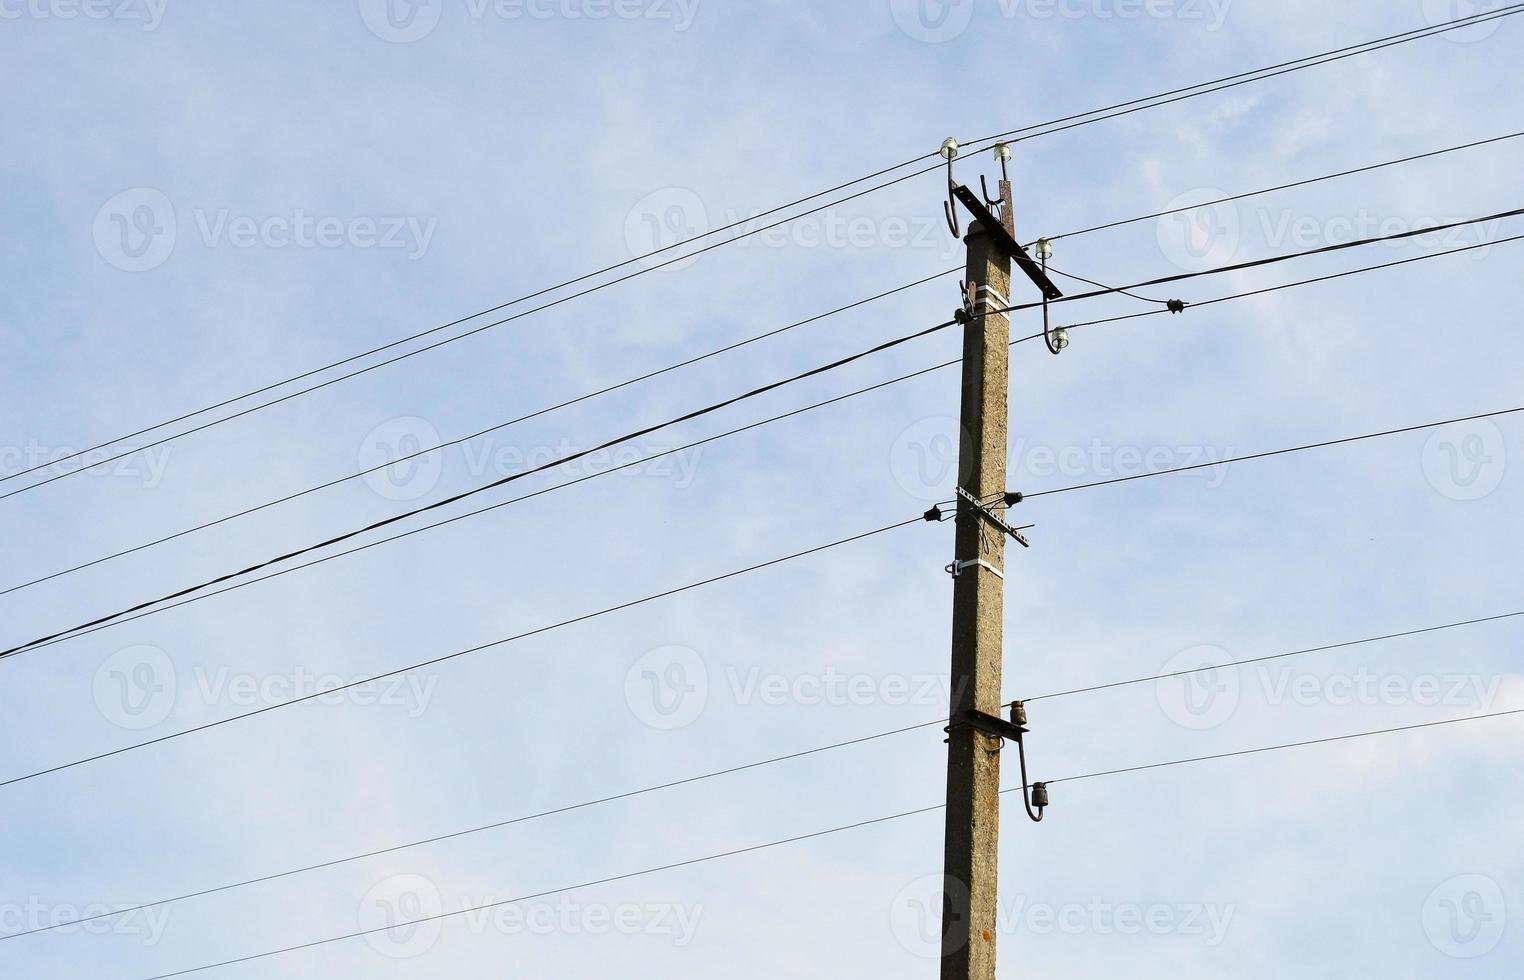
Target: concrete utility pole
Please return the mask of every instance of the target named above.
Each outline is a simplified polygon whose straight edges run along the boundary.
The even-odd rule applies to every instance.
[[[955,722],[949,730],[945,836],[942,980],[994,980],[997,879],[1001,738]],[[975,290],[973,316],[964,327],[959,487],[981,501],[1006,490],[1008,406],[1009,314],[991,312],[1008,306],[1011,259],[982,224],[973,224],[967,237],[967,281]],[[999,717],[1001,712],[1005,535],[992,529],[964,499],[957,503],[952,647],[952,719],[971,709]]]
[[[952,161],[958,150],[951,139],[943,146],[949,173],[948,223],[956,235],[958,202],[975,217],[965,240],[967,248],[959,480],[956,520],[951,664],[952,696],[948,743],[941,976],[943,980],[995,980],[996,957],[998,841],[1000,805],[1000,752],[1006,741],[1014,742],[1024,758],[1025,712],[1013,704],[1009,721],[1002,717],[1003,603],[1007,535],[1025,547],[1028,541],[1004,520],[1004,508],[1020,496],[1006,497],[1008,394],[1010,277],[1013,260],[1040,290],[1046,302],[1062,295],[1014,237],[1011,183],[1001,179],[999,201],[986,201],[952,180]],[[1032,820],[1040,820],[1048,799],[1045,785],[1036,782],[1022,799]],[[995,149],[1003,171],[1010,149],[999,144]]]

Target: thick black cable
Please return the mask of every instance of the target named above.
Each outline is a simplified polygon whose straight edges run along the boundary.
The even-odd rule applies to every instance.
[[[461,657],[499,647],[747,574],[924,522],[922,518],[916,518],[874,529],[804,550],[605,608],[506,637],[312,693],[116,749],[5,780],[0,783],[1,788],[168,741],[327,696],[356,687],[454,660]]]
[[[192,534],[436,451],[444,449],[683,367],[781,333],[933,281],[962,270],[952,269],[876,295],[860,301],[677,363],[484,429],[470,435],[445,442],[347,476],[326,482],[151,541],[0,590],[0,596],[26,588]],[[1380,264],[1210,300],[1194,302],[1188,305],[1195,308],[1318,282],[1323,282],[1378,269],[1389,268],[1436,257],[1521,240],[1524,236],[1512,236],[1506,238]],[[1112,288],[1098,282],[1050,267],[1049,271],[1118,293],[1156,304],[1169,303],[1134,294],[1129,288]],[[1158,310],[1069,324],[1068,329],[1117,322],[1167,312]]]
[[[868,349],[678,416],[620,436],[590,448],[569,453],[556,459],[344,533],[148,601],[138,603],[119,611],[2,651],[1,660],[48,642],[199,591],[400,522],[450,505],[478,494],[504,486],[622,444],[668,427],[708,415],[738,403],[851,364],[859,360],[927,336],[957,324],[957,319],[949,319],[933,326],[874,346]]]
[[[1227,295],[1211,299],[1191,302],[1187,309],[1194,310],[1246,298],[1251,298],[1298,287],[1332,281],[1368,272],[1388,269],[1471,251],[1524,240],[1524,235],[1516,235],[1402,259],[1352,269],[1325,275]],[[1064,328],[1070,330],[1156,316],[1171,312],[1166,309],[1144,311],[1093,320],[1067,324]]]
[[[672,455],[709,444],[863,394],[878,390],[960,364],[958,358],[842,394],[796,409],[634,460],[448,518],[271,573],[264,576],[235,583],[221,589],[204,593],[36,645],[33,650],[68,641],[260,583],[448,525],[585,482],[629,469]],[[1013,344],[1040,338],[1041,333],[1016,340]]]
[[[200,524],[183,530],[0,590],[1,596],[33,586],[208,529],[417,458],[431,454],[592,399],[813,323],[962,271],[961,266],[874,295],[814,316],[728,345],[555,404],[409,454]]]
[[[0,660],[8,656],[12,656],[18,653],[47,646],[65,639],[69,639],[87,634],[110,625],[115,621],[132,621],[132,619],[140,618],[144,615],[148,615],[161,610],[154,610],[135,616],[130,615],[150,606],[154,606],[161,602],[168,602],[174,599],[180,598],[180,596],[189,592],[194,592],[220,583],[221,581],[254,571],[266,566],[273,562],[268,562],[263,565],[258,565],[239,573],[233,573],[211,582],[200,585],[180,593],[157,600],[152,601],[114,615],[94,622],[88,623],[70,630],[66,630],[48,637],[45,637],[6,652],[0,655]],[[1465,251],[1479,246],[1467,246],[1465,247],[1406,260],[1401,260],[1400,262],[1374,266],[1359,270],[1351,270],[1346,272],[1306,281],[1309,283],[1323,281],[1357,273],[1357,272],[1368,271],[1387,267],[1393,264],[1401,264],[1411,261],[1420,261],[1428,258],[1437,257],[1441,255],[1453,254],[1454,252]],[[1290,288],[1291,285],[1299,285],[1297,284],[1289,284],[1280,286],[1267,288],[1239,295],[1223,297],[1195,305],[1203,306],[1226,301],[1244,296],[1253,295],[1275,291],[1279,289]],[[1299,253],[1291,255],[1276,257],[1272,259],[1262,260],[1251,264],[1269,264],[1275,262],[1283,261],[1297,257],[1301,254],[1313,254],[1324,251],[1326,249],[1319,249],[1309,253]],[[941,369],[957,362],[951,361],[923,371],[916,372],[899,379],[895,379],[883,384],[891,384],[901,380],[905,380],[911,377],[915,377],[928,371]],[[1073,300],[1077,299],[1090,298],[1094,296],[1111,294],[1119,290],[1105,290],[1100,292],[1087,294],[1082,294],[1068,297],[1054,302],[1062,302],[1066,300]],[[1224,271],[1224,269],[1214,269],[1201,272],[1187,274],[1183,277],[1172,277],[1172,281],[1178,278],[1191,278],[1202,276],[1215,274]],[[1041,306],[1041,303],[1031,303],[1007,308],[1004,312],[1008,312],[1034,308]],[[426,530],[432,527],[440,526],[438,524],[427,526],[405,534],[395,536],[376,543],[384,543],[384,541],[395,540],[400,537],[404,537],[419,530]],[[1137,479],[1152,475],[1164,475],[1169,472],[1177,472],[1175,471],[1162,471],[1155,474],[1141,474],[1123,479]],[[388,520],[386,523],[403,519],[420,511],[415,511],[408,514],[401,515]],[[315,545],[294,554],[301,554],[314,549],[323,547],[332,541],[324,544]],[[1032,497],[1039,496],[1049,493],[1064,492],[1061,490],[1051,490],[1027,495]],[[1200,466],[1222,465],[1239,460],[1229,460],[1216,463],[1198,464]],[[1289,450],[1277,451],[1280,452],[1293,452],[1308,448],[1320,448],[1318,447],[1299,447]],[[1449,422],[1441,422],[1417,427],[1422,428],[1432,427],[1445,424],[1449,424]],[[463,496],[478,492],[483,489],[487,489],[494,485],[488,485],[488,487],[480,488],[476,490],[466,492]],[[175,608],[186,603],[181,602],[163,607],[164,609]],[[1118,319],[1126,319],[1137,316],[1150,315],[1148,314],[1133,314],[1127,317],[1112,318],[1113,320]],[[564,459],[552,463],[546,464],[546,468],[557,465],[568,460]],[[1350,441],[1359,441],[1360,439],[1373,438],[1376,436],[1363,436],[1361,437],[1355,437]],[[863,391],[871,391],[884,385],[873,385]],[[368,545],[342,554],[350,554],[360,550],[364,550]],[[296,566],[297,569],[310,566],[312,564],[317,564],[320,562],[312,562],[305,565]],[[1328,248],[1342,248],[1351,247],[1352,243],[1349,245],[1331,246]],[[211,595],[221,594],[232,589],[226,589],[211,593]],[[263,581],[277,576],[271,575],[254,581]],[[597,447],[584,452],[595,452],[607,446],[603,447]],[[949,324],[944,324],[937,327],[930,328],[930,330],[940,329]],[[785,418],[791,415],[799,413],[796,412],[792,412],[778,418]],[[822,404],[828,404],[841,399],[832,399]],[[423,509],[426,510],[436,506],[440,506],[443,504],[435,504]],[[361,532],[354,532],[344,537],[351,537]],[[1370,244],[1372,241],[1366,241],[1357,244]],[[1087,487],[1065,488],[1068,489],[1082,489]],[[851,397],[851,394],[862,393],[860,392],[855,392],[843,397]],[[508,501],[508,503],[516,502],[517,499],[525,499],[516,497],[515,501]],[[1513,410],[1509,410],[1499,414],[1507,414]],[[1456,225],[1470,223],[1472,222],[1460,222]],[[891,341],[891,345],[902,341]],[[452,521],[444,521],[439,524],[450,523]],[[746,428],[755,427],[749,426],[737,431],[742,431]],[[1478,221],[1489,220],[1485,219],[1474,219]],[[487,510],[494,509],[489,507],[482,510]],[[819,407],[819,405],[808,407],[810,408]],[[1107,321],[1091,321],[1094,322],[1109,322]],[[911,335],[912,338],[920,335]],[[285,559],[276,559],[277,562]],[[590,476],[596,476],[600,474],[593,474]],[[473,513],[480,513],[483,511],[477,511]],[[1451,420],[1454,421],[1466,421],[1464,420]],[[1428,229],[1428,231],[1432,231],[1436,229]],[[724,435],[734,434],[732,433],[726,433]],[[1273,453],[1269,455],[1275,455],[1279,453]],[[557,489],[555,487],[546,489]],[[683,448],[693,448],[691,446]],[[902,338],[902,340],[907,339],[911,338]],[[471,515],[461,515],[464,516],[473,516]],[[369,527],[367,530],[374,529]],[[1514,239],[1508,239],[1509,242]],[[1387,433],[1376,434],[1383,435]],[[337,540],[342,540],[345,538],[341,538]],[[1260,458],[1258,457],[1249,457],[1252,458]]]
[[[1395,234],[1333,244],[1312,249],[1242,262],[1195,272],[1182,273],[1136,283],[1120,288],[1109,288],[1068,295],[1049,301],[1049,305],[1079,301],[1122,292],[1172,284],[1204,277],[1270,266],[1305,257],[1329,254],[1380,243],[1404,240],[1451,229],[1524,215],[1524,207],[1430,227],[1415,229]],[[1006,313],[1042,307],[1042,302],[1013,305],[993,312]]]
[[[1436,35],[1520,13],[1524,4],[1513,4],[1499,10],[1455,19],[1441,24],[1303,58],[1262,69],[1229,76],[1210,82],[1199,83],[1159,95],[1117,104],[1107,109],[1093,110],[1052,121],[1028,126],[999,135],[972,141],[973,144],[992,143],[1006,137],[1026,133],[1020,140],[1031,139],[1089,124],[1203,95],[1210,94],[1309,67],[1317,67],[1353,56]],[[0,477],[0,482],[15,478],[83,456],[114,444],[237,402],[316,375],[331,369],[469,321],[546,294],[563,287],[580,283],[604,273],[616,270],[658,254],[698,241],[708,236],[739,227],[763,217],[771,216],[789,208],[888,174],[937,155],[933,153],[927,153],[894,166],[753,216],[649,252],[554,286],[548,287],[477,313],[341,360],[224,400],[220,402],[106,441],[84,450],[20,471]],[[673,258],[634,273],[567,296],[529,311],[447,339],[445,344],[503,324],[612,285],[616,285],[657,269],[694,257],[708,251],[819,212],[913,178],[940,170],[942,165],[938,164],[910,173],[849,196],[759,228],[749,230],[740,235]],[[217,421],[182,432],[170,438],[177,438],[244,415],[343,380],[365,371],[360,371],[324,383],[239,413],[227,416]],[[43,485],[53,480],[105,464],[136,452],[162,444],[170,439],[163,439],[136,447],[125,453],[94,462],[29,486],[25,489]],[[380,367],[441,345],[435,344],[374,366]],[[1153,101],[1184,92],[1192,93],[1163,101]],[[1096,116],[1096,118],[1070,123],[1071,120],[1080,120],[1087,116]],[[1,500],[13,494],[0,494]],[[1127,109],[1120,112],[1110,112],[1114,109]],[[1195,89],[1203,89],[1198,92],[1190,92]],[[1061,122],[1069,125],[1057,126]]]
[[[947,723],[945,718],[804,750],[581,802],[406,843],[389,846],[346,857],[203,889],[135,906],[121,908],[19,932],[0,935],[0,941],[71,927],[98,920],[132,914],[145,910],[357,861],[441,842],[629,799],[691,784],[866,743]]]
[[[403,928],[454,918],[462,915],[664,872],[896,821],[943,810],[945,805],[935,805],[696,858],[451,911],[357,931],[154,976],[145,980],[165,980],[213,969],[267,958]],[[1524,708],[1386,729],[1179,760],[1047,781],[1048,785],[1270,752],[1390,734],[1402,733],[1524,714]],[[999,791],[1002,796],[1023,791],[1024,787],[1012,787]]]

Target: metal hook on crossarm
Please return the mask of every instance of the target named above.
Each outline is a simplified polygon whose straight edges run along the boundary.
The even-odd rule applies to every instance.
[[[1046,345],[1052,355],[1058,355],[1070,344],[1066,327],[1050,329],[1049,314],[1049,297],[1044,295],[1042,307],[1043,313],[1043,337]],[[1044,275],[1047,275],[1047,263],[1053,252],[1051,241],[1047,238],[1040,238],[1035,247]]]
[[[980,174],[981,188],[986,205],[991,211],[1004,218],[1004,210],[1005,204],[1004,195],[998,196],[992,195],[989,190],[986,175]],[[993,155],[1000,164],[1001,168],[1001,179],[1003,184],[1009,185],[1008,162],[1012,157],[1012,153],[1009,143],[1000,142],[993,147]]]
[[[954,238],[959,240],[962,236],[959,219],[957,213],[954,192],[957,186],[953,173],[953,160],[958,156],[959,148],[956,138],[948,137],[942,144],[938,152],[947,161],[948,200],[944,204],[944,210],[948,226]]]
[[[1024,808],[1032,822],[1041,822],[1049,803],[1048,784],[1043,782],[1029,783],[1025,758],[1024,737],[1029,731],[1025,702],[1017,701],[1009,705],[1010,720],[969,708],[954,718],[946,730],[950,735],[954,728],[968,727],[1003,742],[1014,742],[1018,748]]]

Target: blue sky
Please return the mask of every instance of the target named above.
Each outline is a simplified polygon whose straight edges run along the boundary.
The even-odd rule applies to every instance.
[[[1210,0],[819,4],[669,0],[238,5],[0,0],[6,289],[0,295],[0,471],[8,472],[426,329],[935,149],[947,134],[971,139],[1487,9],[1464,4]],[[334,696],[0,789],[0,932],[216,886],[939,718],[946,701],[951,529],[919,525]],[[947,494],[959,385],[946,370],[228,594],[6,660],[0,700],[6,779],[488,642],[912,517]],[[1523,723],[1503,720],[1057,785],[1048,820],[1033,827],[1007,797],[1001,855],[1000,975],[1505,977],[1524,954]],[[1516,611],[1524,428],[1507,417],[1194,474],[1043,497],[1022,505],[1035,547],[1009,560],[1005,683],[1010,699]],[[0,503],[0,588],[37,578],[960,266],[935,173]],[[1061,358],[1029,343],[1012,351],[1010,485],[1029,492],[1519,405],[1521,281],[1506,244],[1188,312],[1078,330]],[[945,752],[935,728],[192,900],[82,929],[0,941],[0,976],[147,978],[385,923],[386,910],[453,911],[941,803]],[[526,903],[522,918],[455,919],[206,972],[230,977],[823,976],[929,975],[919,912],[942,862],[936,813]],[[1522,130],[1516,19],[1017,144],[1011,167],[1020,236],[1049,235]],[[944,320],[958,302],[956,274],[450,450],[1,598],[6,647],[436,499]],[[1044,779],[1524,707],[1523,622],[1512,620],[1033,704],[1032,774]],[[1524,141],[1518,140],[1058,242],[1054,266],[1115,285],[1513,209]],[[957,356],[947,332],[635,442],[653,454]],[[1194,301],[1519,234],[1518,219],[1171,286]],[[627,461],[612,456],[477,497],[472,509]],[[1113,296],[1062,308],[1063,323],[1139,311],[1136,300]],[[961,180],[996,171],[983,153],[959,161]]]

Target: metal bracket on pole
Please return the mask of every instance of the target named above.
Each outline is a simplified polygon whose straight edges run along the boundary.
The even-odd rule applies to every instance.
[[[1015,743],[1018,747],[1022,781],[1023,801],[1030,819],[1037,823],[1042,821],[1045,808],[1050,804],[1047,783],[1028,783],[1024,747],[1024,737],[1030,730],[1027,726],[1027,715],[1024,702],[1016,701],[1008,705],[1012,719],[1008,720],[973,709],[966,710],[951,722],[946,731],[950,733],[956,727],[968,727],[1001,740]]]
[[[952,189],[953,194],[985,229],[1000,249],[1011,257],[1048,300],[1061,298],[1063,294],[1014,236],[1002,220],[994,216],[977,195],[965,186],[955,185]]]
[[[1025,548],[1030,548],[1031,544],[1018,528],[1013,527],[997,515],[977,498],[960,486],[957,490],[960,500],[966,503],[981,517],[993,525],[1002,533],[1008,535]]]

